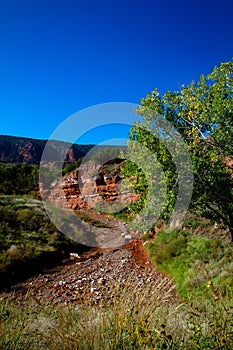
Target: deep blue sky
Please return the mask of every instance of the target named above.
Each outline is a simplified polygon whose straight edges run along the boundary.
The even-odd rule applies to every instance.
[[[1,44],[0,67],[0,134],[4,134],[47,139],[59,124],[68,117],[81,109],[97,104],[109,102],[129,102],[139,104],[141,99],[156,86],[162,94],[168,89],[179,90],[182,84],[188,84],[192,79],[197,80],[202,73],[207,74],[220,62],[232,60],[233,54],[233,27],[232,22],[233,0],[211,1],[192,1],[120,0],[116,1],[104,0],[0,0],[0,40]],[[93,132],[90,138],[83,139],[83,142],[93,143]],[[111,129],[106,132],[111,136]]]

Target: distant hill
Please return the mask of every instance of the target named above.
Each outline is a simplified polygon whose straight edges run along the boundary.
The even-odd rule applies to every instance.
[[[47,140],[34,139],[30,138],[10,136],[4,135],[0,135],[0,160],[9,163],[16,163],[39,164],[41,159],[44,148],[46,144]],[[55,141],[52,147],[51,144],[51,152],[56,152],[61,155],[63,152],[67,162],[72,161],[76,161],[80,158],[85,156],[90,150],[95,145],[81,145],[73,144],[67,154],[64,153],[67,148],[67,143],[60,141]]]

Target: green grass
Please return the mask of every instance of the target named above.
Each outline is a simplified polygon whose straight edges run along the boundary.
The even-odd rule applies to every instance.
[[[220,227],[216,228],[205,220],[193,216],[184,223],[184,228],[180,230],[175,230],[171,232],[159,231],[155,240],[150,242],[147,246],[150,254],[152,258],[160,269],[171,276],[175,281],[179,293],[184,300],[191,300],[204,299],[206,292],[206,286],[211,278],[216,287],[221,293],[222,297],[228,302],[233,286],[233,246],[230,240],[222,237],[227,233],[225,229]]]

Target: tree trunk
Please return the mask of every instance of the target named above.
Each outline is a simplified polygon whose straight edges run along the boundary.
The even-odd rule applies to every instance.
[[[231,235],[231,240],[233,243],[233,216],[231,215],[229,215],[229,225],[228,225]]]

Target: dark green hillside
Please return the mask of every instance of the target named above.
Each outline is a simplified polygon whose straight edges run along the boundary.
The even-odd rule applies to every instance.
[[[42,154],[47,141],[38,139],[10,136],[4,135],[0,135],[0,160],[9,163],[18,163],[39,164],[41,159]],[[73,144],[71,147],[72,150],[71,155],[67,155],[63,152],[67,147],[67,143],[60,141],[54,141],[53,148],[51,145],[51,151],[54,152],[55,151],[64,155],[66,161],[76,161],[80,158],[85,156],[89,152],[93,145],[81,145]]]
[[[21,281],[28,277],[41,272],[44,268],[48,268],[60,263],[71,251],[81,252],[89,249],[79,244],[72,241],[59,232],[49,219],[43,207],[43,203],[39,200],[24,196],[6,196],[0,195],[0,286],[0,290],[13,284]]]

